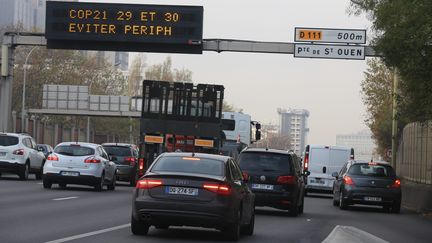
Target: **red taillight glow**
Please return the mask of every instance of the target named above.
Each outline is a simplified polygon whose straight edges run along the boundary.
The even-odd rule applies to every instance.
[[[162,184],[162,180],[152,179],[141,179],[143,180],[139,180],[136,184],[136,188],[139,189],[150,189],[155,187],[163,185]]]
[[[52,154],[48,156],[47,159],[49,161],[58,161],[59,160],[58,156]]]
[[[391,186],[391,188],[400,188],[401,186],[401,181],[398,179],[397,178]]]
[[[145,159],[141,158],[139,160],[139,170],[143,170],[144,168],[144,160]]]
[[[100,160],[95,157],[89,157],[83,161],[86,163],[101,163],[101,160]]]
[[[309,155],[307,152],[304,159],[304,171],[308,170],[308,167]]]
[[[297,180],[297,177],[295,176],[279,176],[277,179],[277,183],[280,184],[296,184]]]
[[[134,157],[126,157],[125,156],[124,161],[129,163],[130,166],[135,166],[136,161]]]
[[[18,149],[14,151],[13,150],[12,154],[17,155],[24,155],[24,149]]]
[[[354,183],[351,177],[347,176],[344,176],[343,178],[345,186],[346,185],[354,185]]]
[[[204,184],[203,187],[205,189],[212,192],[222,195],[230,195],[231,193],[230,187],[228,185],[214,184]]]

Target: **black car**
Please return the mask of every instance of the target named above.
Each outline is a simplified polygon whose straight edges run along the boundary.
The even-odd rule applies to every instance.
[[[383,206],[384,210],[399,214],[401,205],[401,182],[397,177],[392,167],[387,162],[374,162],[356,161],[352,160],[347,162],[343,167],[339,173],[335,172],[331,175],[336,178],[333,188],[333,205],[338,206],[342,209],[346,209],[350,205],[354,204],[373,205]]]
[[[304,180],[305,174],[302,172],[300,160],[295,153],[288,151],[272,149],[256,148],[252,148],[241,151],[238,162],[243,172],[247,173],[249,177],[248,184],[256,196],[255,203],[256,206],[268,206],[283,210],[289,210],[290,215],[295,216],[303,212],[305,188]]]
[[[137,174],[138,154],[137,146],[132,144],[120,143],[104,143],[102,145],[105,150],[111,157],[113,162],[117,164],[116,179],[119,181],[125,181],[130,182],[130,186],[135,186],[137,178],[138,178]]]
[[[53,148],[50,145],[46,144],[37,144],[37,147],[38,151],[42,151],[46,159],[48,156],[48,155],[52,153],[53,152]]]
[[[144,175],[137,183],[133,196],[133,205],[131,221],[131,229],[134,234],[146,235],[151,225],[157,228],[166,228],[170,226],[193,226],[211,228],[215,228],[222,231],[229,240],[238,240],[241,234],[252,235],[254,228],[254,195],[248,187],[237,164],[228,156],[194,153],[185,153],[175,152],[161,154],[153,163]]]

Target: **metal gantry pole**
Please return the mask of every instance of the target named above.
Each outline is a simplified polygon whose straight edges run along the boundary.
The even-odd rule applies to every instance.
[[[23,76],[23,83],[22,96],[22,100],[21,119],[21,132],[26,132],[27,129],[25,129],[25,108],[26,90],[26,83],[27,67],[27,63],[29,58],[31,54],[36,48],[38,46],[34,46],[29,52],[26,57],[25,62],[23,67],[24,71]]]
[[[396,172],[396,164],[397,148],[398,144],[397,143],[398,131],[397,122],[398,124],[397,117],[397,100],[398,80],[398,73],[397,68],[394,68],[393,80],[393,84],[392,101],[393,102],[392,109],[392,154],[391,163],[395,170]]]

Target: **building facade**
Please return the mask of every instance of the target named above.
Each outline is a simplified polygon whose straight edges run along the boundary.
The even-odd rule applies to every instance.
[[[376,145],[375,144],[370,131],[366,130],[357,133],[349,134],[336,135],[336,145],[342,146],[353,147],[355,155],[355,159],[370,161],[378,158],[375,152]]]
[[[307,137],[309,132],[308,123],[309,111],[302,109],[278,109],[279,119],[280,123],[279,128],[279,134],[282,136],[289,136],[291,140],[291,145],[292,149],[299,157],[307,144]]]

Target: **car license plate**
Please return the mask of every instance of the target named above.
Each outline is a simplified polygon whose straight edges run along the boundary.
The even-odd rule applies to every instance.
[[[274,186],[273,185],[261,184],[252,184],[252,189],[258,189],[269,190],[273,190],[274,188]]]
[[[61,174],[63,176],[79,176],[79,172],[74,172],[66,171],[62,171]]]
[[[321,178],[316,178],[318,179],[311,179],[310,182],[316,184],[325,184],[325,181],[320,179]]]
[[[2,157],[6,156],[6,152],[0,152],[0,157]]]
[[[198,194],[198,189],[196,188],[177,187],[167,187],[166,192],[169,194],[184,195],[193,196],[197,196]]]
[[[364,197],[365,202],[366,201],[381,202],[382,200],[382,198],[380,197]]]

